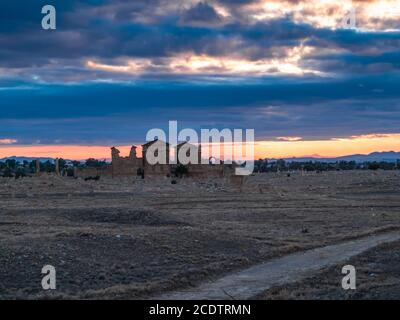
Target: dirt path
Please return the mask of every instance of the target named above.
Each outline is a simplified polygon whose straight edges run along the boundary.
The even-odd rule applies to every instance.
[[[257,295],[274,286],[293,283],[302,279],[311,273],[346,260],[352,257],[381,244],[396,241],[400,239],[400,231],[371,236],[356,240],[348,241],[340,244],[328,246],[289,255],[260,264],[254,266],[239,272],[225,276],[214,282],[208,282],[192,289],[173,292],[164,294],[154,298],[159,299],[173,300],[175,299],[192,300],[242,299],[249,299]],[[339,284],[342,279],[338,279]]]

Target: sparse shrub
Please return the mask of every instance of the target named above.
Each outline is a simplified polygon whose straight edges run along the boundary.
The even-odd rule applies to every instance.
[[[69,167],[69,168],[66,169],[66,173],[68,177],[74,177],[74,168]]]
[[[177,177],[181,178],[186,175],[188,174],[188,168],[185,166],[180,164],[180,165],[177,166],[174,173],[175,173],[175,177]]]
[[[369,170],[378,170],[380,167],[379,163],[373,162],[375,163],[370,163],[368,167]]]
[[[2,176],[6,178],[10,178],[14,177],[14,176],[10,168],[6,167],[3,172],[3,175]]]
[[[26,176],[25,172],[21,171],[22,170],[17,170],[17,172],[15,174],[15,179],[17,179],[21,178],[26,177]]]
[[[89,181],[93,180],[96,181],[100,180],[100,176],[96,176],[94,177],[87,177],[83,180],[88,181]]]
[[[137,176],[141,176],[142,179],[144,179],[144,170],[141,168],[140,167],[137,171]]]
[[[171,183],[172,184],[177,184],[177,181],[176,180],[172,180]]]

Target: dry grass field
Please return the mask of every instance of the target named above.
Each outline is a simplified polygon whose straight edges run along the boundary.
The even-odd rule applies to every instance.
[[[357,256],[350,259],[347,263],[356,267],[356,290],[343,290],[340,281],[344,275],[341,272],[343,264],[333,266],[322,270],[296,283],[271,288],[264,293],[254,298],[270,300],[312,300],[317,299],[332,300],[369,300],[373,299],[384,300],[400,300],[400,242],[383,244]]]
[[[194,285],[272,258],[305,249],[317,247],[367,235],[400,228],[400,171],[363,171],[339,172],[305,174],[295,173],[289,177],[285,174],[258,174],[248,178],[241,191],[216,181],[195,182],[190,180],[179,180],[177,184],[171,184],[169,180],[154,182],[138,180],[111,180],[89,181],[51,176],[17,179],[0,178],[0,299],[15,298],[56,298],[145,299],[164,292]],[[49,263],[57,269],[57,290],[45,293],[41,286],[41,268]]]

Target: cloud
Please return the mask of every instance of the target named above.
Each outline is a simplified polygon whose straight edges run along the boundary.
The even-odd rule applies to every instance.
[[[250,128],[255,129],[257,140],[272,140],[276,137],[301,137],[305,139],[328,139],[375,133],[389,133],[398,131],[398,120],[400,116],[398,77],[385,75],[366,78],[332,80],[328,79],[285,79],[267,78],[245,84],[210,82],[199,83],[187,81],[171,82],[149,80],[136,83],[88,83],[76,85],[38,85],[17,90],[0,90],[0,99],[13,108],[3,108],[0,123],[0,137],[12,137],[18,140],[18,144],[31,144],[39,140],[43,143],[53,143],[118,144],[141,140],[150,128],[167,128],[169,120],[177,120],[181,126],[196,128]]]
[[[130,74],[136,76],[152,73],[159,74],[184,74],[189,75],[194,74],[203,75],[207,74],[218,75],[258,75],[264,76],[270,74],[290,74],[294,75],[313,74],[323,75],[319,71],[300,67],[299,62],[302,58],[302,56],[307,54],[313,49],[308,47],[301,46],[288,49],[285,56],[281,58],[277,57],[273,57],[266,59],[261,59],[254,61],[249,59],[232,57],[226,56],[214,57],[207,55],[197,55],[193,53],[183,53],[171,57],[160,59],[129,59],[121,64],[105,64],[89,60],[86,64],[87,68],[109,72]]]
[[[151,61],[150,69],[140,64],[140,75],[156,74],[159,69],[164,76],[170,72],[170,78],[176,77],[176,70],[163,67],[166,61],[189,54],[194,57],[205,57],[209,60],[244,61],[260,70],[249,74],[258,75],[262,74],[287,75],[287,67],[262,67],[275,60],[291,60],[294,48],[309,48],[290,68],[300,70],[311,70],[315,76],[328,73],[332,76],[348,76],[357,73],[398,72],[397,57],[400,45],[400,32],[382,32],[387,29],[395,29],[391,22],[384,28],[372,28],[368,31],[344,30],[321,22],[339,15],[336,2],[327,1],[322,4],[303,1],[188,1],[175,0],[127,1],[55,1],[59,26],[56,32],[46,32],[41,29],[39,16],[41,1],[18,7],[17,3],[6,0],[0,4],[0,11],[4,15],[0,29],[0,57],[2,64],[0,79],[6,76],[26,80],[72,82],[103,79],[123,80],[127,77],[116,74],[111,77],[105,68],[98,70],[85,68],[88,60],[106,66],[123,66],[126,61]],[[354,2],[364,12],[370,12],[379,2],[372,1]],[[235,63],[226,63],[222,73],[226,76],[230,74],[236,76]],[[266,11],[272,13],[262,18],[253,18],[254,14],[263,15]],[[213,68],[203,68],[205,75],[209,75]],[[191,68],[182,68],[188,72],[193,75]],[[250,76],[245,68],[242,76]],[[381,22],[389,21],[382,15]]]
[[[219,2],[227,8],[241,20],[254,21],[266,21],[290,16],[293,21],[297,23],[306,23],[314,27],[319,28],[339,29],[343,27],[343,18],[347,16],[351,10],[355,10],[356,14],[356,25],[359,30],[391,30],[395,29],[399,30],[400,26],[398,19],[400,15],[400,3],[396,0],[373,0],[369,1],[345,0],[339,2],[334,0],[315,1],[299,0],[270,0],[238,1],[220,0]]]
[[[330,140],[338,141],[357,140],[370,140],[389,139],[400,139],[400,134],[398,133],[384,133],[386,134],[380,133],[372,133],[374,134],[370,134],[354,135],[349,137],[341,138],[333,138]]]
[[[15,139],[3,138],[1,139],[0,140],[0,145],[8,145],[13,144],[18,142],[19,141]]]
[[[193,7],[183,12],[181,16],[181,23],[194,26],[209,26],[218,25],[223,22],[223,18],[212,6],[207,3],[203,2],[199,2]]]
[[[298,141],[302,140],[302,137],[277,137],[277,140],[284,141]]]
[[[46,1],[5,0],[0,2],[0,94],[1,103],[0,136],[16,138],[16,144],[45,143],[119,143],[140,140],[149,127],[166,126],[169,120],[176,119],[188,126],[195,126],[255,128],[258,139],[301,137],[308,140],[337,138],[370,134],[397,132],[400,113],[398,86],[400,75],[400,40],[399,21],[394,14],[379,14],[389,8],[396,9],[392,1],[352,1],[356,8],[359,28],[355,30],[346,30],[340,27],[340,19],[348,8],[348,1],[250,0],[143,0],[139,1],[121,0],[54,0],[58,18],[56,31],[48,32],[40,28],[40,8]]]

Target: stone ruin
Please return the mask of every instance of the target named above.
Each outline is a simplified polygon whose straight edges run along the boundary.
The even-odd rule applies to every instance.
[[[136,146],[132,146],[130,152],[129,156],[125,157],[120,156],[120,151],[114,147],[111,148],[111,157],[112,161],[110,165],[94,168],[75,168],[75,177],[87,178],[90,177],[100,177],[121,178],[138,177],[144,179],[166,178],[173,177],[174,169],[181,164],[177,155],[181,152],[186,152],[190,157],[190,152],[196,151],[196,161],[183,164],[187,169],[185,177],[197,179],[217,178],[221,179],[225,179],[231,182],[231,184],[239,186],[243,183],[243,177],[235,175],[235,171],[236,165],[220,163],[221,164],[201,164],[201,146],[197,147],[185,142],[176,146],[176,157],[178,160],[176,164],[169,164],[170,145],[166,142],[157,139],[142,145],[142,151],[143,157],[137,157]],[[156,163],[152,164],[148,162],[146,155],[150,147],[165,156],[165,164]]]

